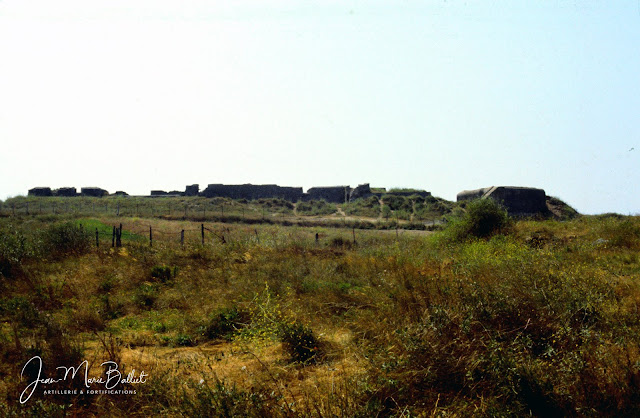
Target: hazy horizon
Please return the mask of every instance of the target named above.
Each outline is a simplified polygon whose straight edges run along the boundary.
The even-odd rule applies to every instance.
[[[461,190],[505,185],[541,188],[584,213],[640,214],[640,123],[640,3],[492,1],[407,1],[393,5],[380,1],[335,1],[241,0],[230,4],[197,0],[185,4],[174,0],[143,1],[5,0],[0,3],[0,132],[3,146],[0,156],[0,199],[25,194],[32,187],[96,187],[146,196],[152,190],[183,190],[188,184],[274,184],[304,188],[337,185],[418,188],[452,201]]]

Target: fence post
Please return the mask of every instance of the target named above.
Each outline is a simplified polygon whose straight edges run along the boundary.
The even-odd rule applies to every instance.
[[[149,233],[150,247],[152,247],[153,239],[152,231],[152,227],[150,225],[149,227]]]
[[[260,241],[257,229],[258,228],[254,229],[258,244],[260,244]]]
[[[319,242],[319,233],[316,233],[315,236],[315,242],[317,246]]]
[[[185,233],[184,228],[181,232],[181,242],[180,240],[182,248],[184,248],[184,231]]]
[[[204,225],[205,224],[201,224],[201,231],[202,245],[204,245],[205,240]]]
[[[97,227],[95,231],[96,241],[96,247],[99,248],[99,232]]]
[[[122,230],[123,228],[121,223],[118,229],[117,228],[116,241],[116,245],[117,247],[121,247],[122,243],[121,242],[122,234]]]

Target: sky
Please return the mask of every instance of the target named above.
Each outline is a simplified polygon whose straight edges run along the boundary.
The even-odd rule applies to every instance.
[[[503,185],[536,187],[562,199],[582,213],[640,214],[640,1],[520,1],[236,0],[232,1],[174,0],[0,0],[0,199],[26,194],[31,187],[96,187],[142,195],[156,189],[183,190],[187,184],[275,184],[302,187],[369,184],[373,187],[413,187],[453,201],[461,190]]]

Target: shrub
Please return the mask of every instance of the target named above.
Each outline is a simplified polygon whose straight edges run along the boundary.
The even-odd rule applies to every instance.
[[[84,228],[71,222],[67,222],[60,224],[54,224],[44,231],[42,238],[43,251],[48,254],[54,257],[59,257],[71,255],[79,255],[87,252],[91,245],[91,237]]]
[[[249,319],[247,313],[243,311],[239,311],[236,306],[232,308],[223,310],[213,315],[207,325],[202,328],[202,333],[206,338],[211,339],[222,338],[230,340],[233,332],[242,327],[247,323]]]
[[[447,230],[450,237],[456,240],[463,240],[469,237],[486,238],[501,232],[505,232],[512,223],[505,209],[498,203],[491,199],[479,199],[469,203],[466,208],[466,212],[462,217],[451,222]]]
[[[158,297],[159,292],[158,285],[147,282],[144,282],[138,287],[134,296],[134,300],[139,307],[148,308],[152,308],[156,301]]]
[[[380,214],[380,202],[376,196],[372,196],[362,199],[358,199],[354,201],[349,203],[345,203],[342,207],[346,214],[359,216],[378,217]]]
[[[296,209],[298,214],[305,215],[327,215],[335,213],[337,210],[336,206],[323,200],[312,200],[307,202],[301,202],[297,203]]]
[[[167,266],[162,265],[160,266],[154,266],[151,271],[151,277],[159,280],[163,283],[165,283],[170,280],[171,280],[172,276],[172,274],[171,269]]]
[[[279,337],[283,344],[283,348],[287,351],[290,356],[292,361],[302,363],[306,363],[317,360],[319,352],[320,343],[310,328],[299,322],[295,322],[290,324],[282,324],[280,330]]]
[[[390,209],[395,211],[402,210],[410,212],[412,211],[412,202],[407,198],[403,196],[391,195],[387,195],[389,196],[384,196],[383,200],[384,204],[390,207]]]
[[[0,276],[11,277],[16,274],[24,260],[34,255],[34,250],[31,244],[27,239],[24,234],[12,228],[8,229],[10,230],[0,232]]]

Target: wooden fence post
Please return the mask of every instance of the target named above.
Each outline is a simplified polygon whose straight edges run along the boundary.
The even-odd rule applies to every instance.
[[[205,240],[204,225],[205,224],[201,224],[201,231],[202,245],[204,245]]]
[[[122,243],[121,240],[122,236],[122,232],[123,228],[121,223],[118,229],[117,228],[116,241],[116,245],[117,247],[121,247]]]
[[[152,247],[153,241],[152,228],[153,227],[149,226],[149,233],[150,247]]]
[[[96,247],[99,248],[99,232],[97,227],[95,231],[96,241]]]

